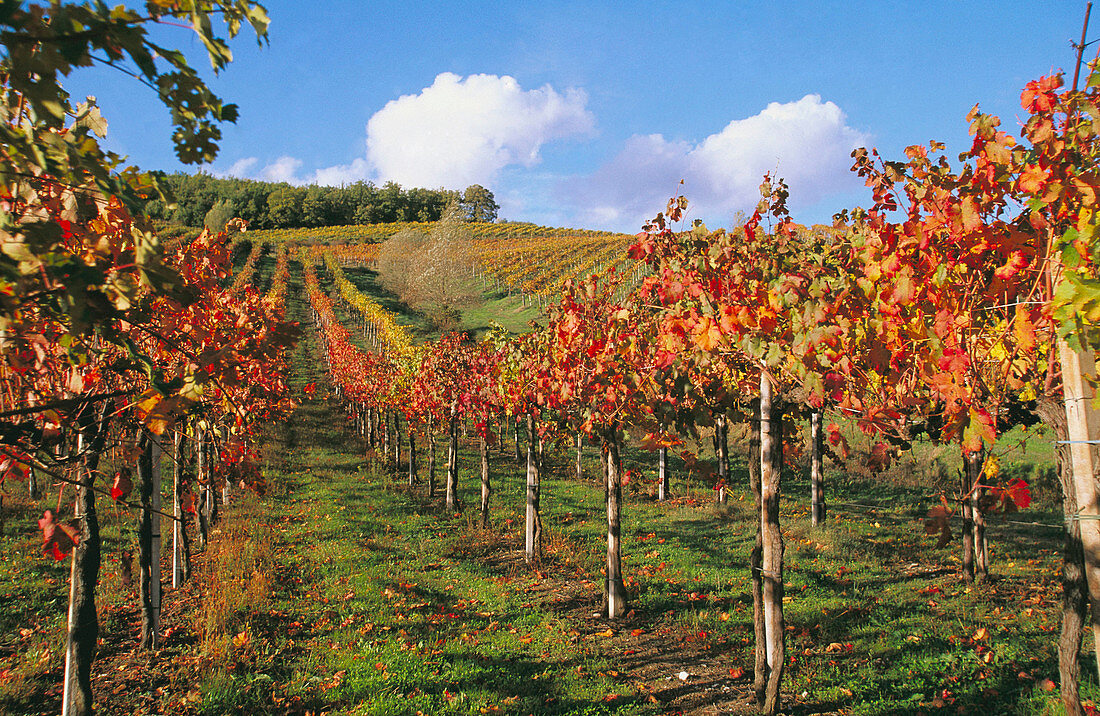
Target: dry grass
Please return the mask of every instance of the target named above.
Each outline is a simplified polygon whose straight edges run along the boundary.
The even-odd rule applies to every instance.
[[[236,635],[248,632],[248,615],[261,611],[270,598],[273,580],[272,570],[275,560],[273,546],[259,510],[254,504],[240,506],[235,514],[214,531],[204,559],[199,564],[194,578],[205,596],[193,617],[193,627],[199,641],[199,652],[216,661],[227,654]]]

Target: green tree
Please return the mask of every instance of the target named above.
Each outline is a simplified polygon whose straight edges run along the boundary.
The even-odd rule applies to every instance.
[[[235,217],[235,211],[233,203],[227,199],[221,199],[215,203],[213,207],[206,213],[204,220],[204,225],[211,233],[217,233],[223,230],[228,222]]]
[[[494,222],[497,218],[499,207],[492,192],[481,185],[475,184],[468,186],[462,196],[461,205],[465,212],[468,221],[475,222]]]
[[[274,228],[289,228],[301,225],[302,213],[302,205],[305,192],[298,188],[283,184],[269,195],[267,200],[269,217]]]

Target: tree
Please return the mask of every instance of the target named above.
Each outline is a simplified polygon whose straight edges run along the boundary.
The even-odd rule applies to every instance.
[[[284,184],[271,193],[267,200],[269,217],[274,228],[288,228],[298,226],[302,219],[302,206],[305,195],[305,190]]]
[[[207,230],[213,233],[218,233],[222,231],[230,220],[234,218],[235,214],[235,210],[232,202],[227,199],[221,199],[205,214],[204,225]]]
[[[499,207],[492,192],[481,185],[475,184],[466,188],[462,196],[461,203],[467,221],[490,223],[496,221],[498,215]]]

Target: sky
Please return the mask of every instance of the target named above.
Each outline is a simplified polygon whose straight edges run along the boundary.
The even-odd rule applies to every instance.
[[[238,123],[224,126],[219,158],[202,170],[217,175],[330,186],[362,181],[460,190],[476,182],[494,191],[503,219],[557,226],[635,232],[678,192],[689,198],[689,218],[701,218],[711,229],[732,224],[737,211],[752,211],[764,172],[785,178],[790,187],[792,216],[802,224],[827,222],[839,210],[869,203],[869,192],[850,171],[853,148],[874,146],[886,159],[902,159],[905,146],[943,140],[952,161],[969,146],[966,115],[975,104],[1000,117],[1007,132],[1019,133],[1021,89],[1030,80],[1062,70],[1070,83],[1085,10],[1084,0],[761,2],[489,2],[326,0],[271,0],[269,38],[263,46],[243,33],[233,41],[234,61],[221,75],[205,74],[213,92],[241,108]],[[169,117],[152,92],[114,70],[95,68],[75,72],[65,83],[74,98],[95,95],[109,123],[107,146],[144,169],[195,171],[174,158]],[[209,67],[200,44],[182,28],[159,32],[156,39],[185,51],[195,67]],[[1100,38],[1100,10],[1093,16],[1088,41]],[[1095,57],[1100,43],[1086,49],[1086,59]]]

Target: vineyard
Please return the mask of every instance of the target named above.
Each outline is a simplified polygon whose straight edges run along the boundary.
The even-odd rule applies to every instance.
[[[1100,65],[1067,89],[1060,74],[1028,82],[1019,99],[1025,118],[1018,138],[976,107],[968,117],[972,146],[953,161],[938,142],[908,147],[902,162],[857,148],[852,169],[867,184],[869,208],[839,210],[832,226],[802,226],[790,215],[785,181],[765,174],[755,211],[728,230],[685,220],[689,199],[676,195],[635,235],[472,221],[469,207],[448,204],[440,220],[254,232],[238,217],[213,230],[155,225],[142,208],[164,188],[99,146],[104,124],[93,99],[74,107],[56,79],[77,67],[128,57],[172,112],[176,152],[183,161],[209,162],[235,109],[213,95],[181,55],[150,42],[146,22],[188,23],[217,70],[232,57],[209,17],[267,36],[264,8],[246,0],[200,6],[150,2],[144,15],[89,6],[5,10],[5,139],[0,312],[0,712],[16,714],[694,714],[1097,713],[1100,684],[1100,528],[1095,354],[1100,313]]]

